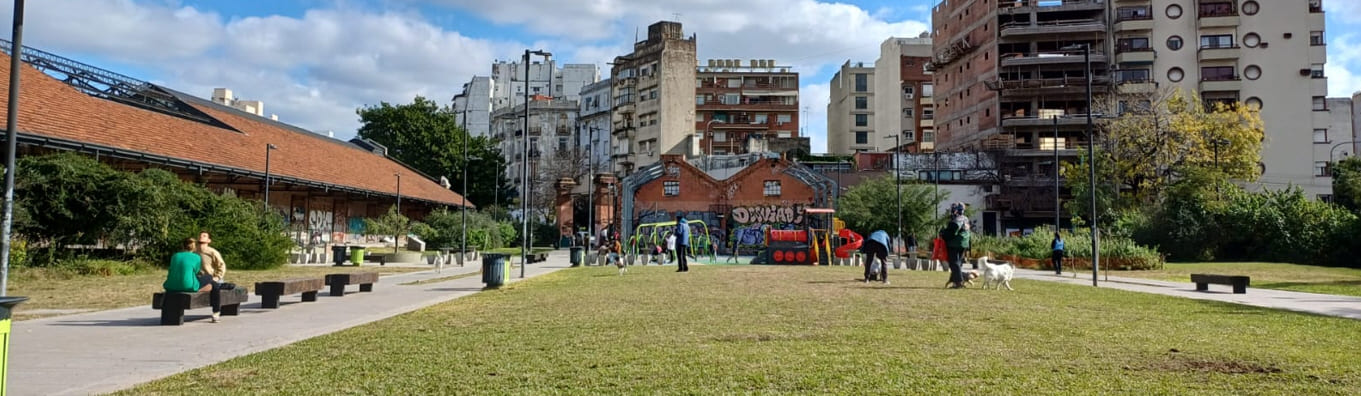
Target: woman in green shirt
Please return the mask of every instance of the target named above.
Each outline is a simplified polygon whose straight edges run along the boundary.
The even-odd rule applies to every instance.
[[[183,250],[173,255],[170,259],[168,276],[163,286],[167,292],[180,292],[193,293],[203,291],[210,291],[210,301],[212,308],[212,322],[217,323],[220,313],[220,291],[210,275],[204,273],[202,256],[194,251],[197,242],[192,238],[186,238],[184,241]]]

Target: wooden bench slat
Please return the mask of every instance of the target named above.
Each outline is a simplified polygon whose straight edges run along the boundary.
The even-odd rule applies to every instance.
[[[1250,284],[1250,277],[1246,276],[1227,275],[1215,274],[1191,274],[1191,281],[1196,284],[1196,291],[1208,291],[1208,284],[1217,284],[1232,285],[1234,294],[1246,294],[1246,289]]]
[[[302,302],[309,302],[316,301],[316,293],[325,287],[324,278],[317,278],[297,278],[275,281],[257,282],[255,294],[262,297],[262,308],[278,308],[280,296],[302,293]]]
[[[352,273],[329,274],[325,276],[325,283],[330,286],[330,295],[335,296],[342,296],[345,294],[344,289],[346,285],[358,284],[361,292],[371,292],[373,284],[378,282],[378,272],[356,272]]]
[[[153,294],[153,309],[162,310],[161,325],[182,325],[184,311],[188,309],[211,307],[211,292],[203,291],[190,293],[182,292],[160,292]],[[240,303],[248,302],[250,293],[244,288],[238,287],[232,290],[220,290],[221,315],[238,316]]]

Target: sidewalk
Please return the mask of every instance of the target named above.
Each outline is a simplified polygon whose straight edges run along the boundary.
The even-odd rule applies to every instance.
[[[112,392],[178,373],[398,315],[481,291],[483,285],[478,275],[443,282],[406,286],[400,283],[478,272],[481,260],[463,267],[445,267],[441,274],[433,270],[381,277],[371,293],[349,293],[358,287],[350,286],[345,297],[330,297],[326,291],[319,293],[317,302],[301,303],[298,295],[284,296],[278,309],[261,309],[259,296],[252,295],[250,302],[242,305],[239,316],[227,317],[217,324],[208,322],[209,309],[188,310],[184,326],[159,326],[159,311],[144,306],[17,322],[12,325],[8,391],[15,395],[81,395]],[[526,269],[528,278],[570,267],[567,251],[553,251],[546,262],[532,264]],[[514,269],[511,282],[519,281],[519,269]]]
[[[1211,285],[1208,292],[1195,291],[1195,284],[1189,282],[1175,282],[1111,276],[1108,282],[1103,273],[1098,279],[1098,287],[1108,288],[1203,300],[1208,300],[1339,317],[1361,320],[1361,297],[1354,297],[1254,288],[1249,286],[1246,294],[1232,294],[1230,285]],[[1061,277],[1047,271],[1016,269],[1015,278],[1056,282],[1090,286],[1092,282],[1091,273],[1079,273],[1075,279],[1070,272],[1065,272]]]

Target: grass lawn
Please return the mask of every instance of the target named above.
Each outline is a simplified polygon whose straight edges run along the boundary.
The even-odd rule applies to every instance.
[[[1338,295],[1361,296],[1361,269],[1340,268],[1287,264],[1261,263],[1169,263],[1161,270],[1112,272],[1111,275],[1183,282],[1190,282],[1190,273],[1206,273],[1251,276],[1251,287]]]
[[[569,269],[381,321],[180,374],[124,391],[127,395],[176,394],[189,389],[228,394],[716,394],[749,393],[872,394],[1346,394],[1361,389],[1361,337],[1361,321],[1040,281],[1015,280],[1016,291],[944,290],[945,274],[895,271],[890,285],[856,283],[859,267],[698,266],[682,275],[672,267],[634,267],[623,277],[611,266]]]
[[[14,320],[22,320],[48,316],[53,314],[28,314],[24,312],[41,309],[71,309],[100,310],[145,305],[150,306],[152,294],[163,290],[162,285],[166,277],[166,270],[160,269],[122,276],[73,276],[67,273],[41,268],[17,268],[11,275],[9,295],[30,297],[29,301],[17,306]],[[380,267],[375,265],[362,267],[346,266],[342,267],[320,266],[285,266],[277,269],[253,271],[247,270],[230,270],[227,274],[227,281],[250,288],[258,281],[310,276],[322,276],[333,273],[364,271],[379,271],[385,274],[426,270],[430,268]]]

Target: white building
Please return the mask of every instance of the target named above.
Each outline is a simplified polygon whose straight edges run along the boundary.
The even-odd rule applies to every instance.
[[[901,144],[905,150],[918,151],[934,149],[932,110],[932,76],[922,68],[933,55],[931,38],[893,38],[886,39],[881,45],[880,56],[874,65],[874,95],[870,100],[873,104],[873,130],[878,131],[880,138],[871,140],[877,151],[891,151],[895,144]],[[896,131],[902,133],[897,140],[889,138]]]
[[[827,108],[827,136],[828,152],[835,154],[847,154],[864,151],[878,151],[877,146],[882,138],[875,136],[874,123],[874,90],[875,71],[872,65],[867,66],[862,62],[851,63],[847,60],[830,81],[830,96]]]
[[[491,100],[493,94],[491,78],[486,76],[474,76],[470,82],[464,84],[462,92],[453,98],[453,108],[460,124],[466,128],[472,136],[487,136],[490,130]]]
[[[259,116],[264,118],[264,102],[256,100],[244,100],[235,98],[231,89],[225,88],[214,88],[211,100],[212,102],[234,108],[241,111]],[[269,118],[274,121],[278,120],[277,115],[270,114]]]
[[[574,133],[579,109],[577,102],[566,100],[536,100],[529,103],[529,146],[528,155],[531,175],[540,174],[540,164],[546,164],[560,152],[566,152],[575,149]],[[505,176],[512,186],[518,191],[523,191],[520,187],[524,167],[525,151],[524,144],[525,108],[522,104],[497,110],[492,113],[491,132],[493,138],[500,142],[501,152],[506,161]]]
[[[582,88],[599,80],[599,74],[594,64],[565,64],[562,69],[557,68],[556,61],[550,59],[546,62],[534,61],[529,65],[529,97],[540,96],[556,99],[578,100]],[[525,88],[525,68],[524,63],[500,61],[493,64],[491,110],[495,111],[506,107],[519,105],[524,102]]]
[[[580,93],[581,98],[578,118],[579,126],[577,144],[584,150],[589,150],[592,160],[597,166],[596,172],[608,172],[611,136],[612,82],[609,78],[599,82],[585,86]]]

